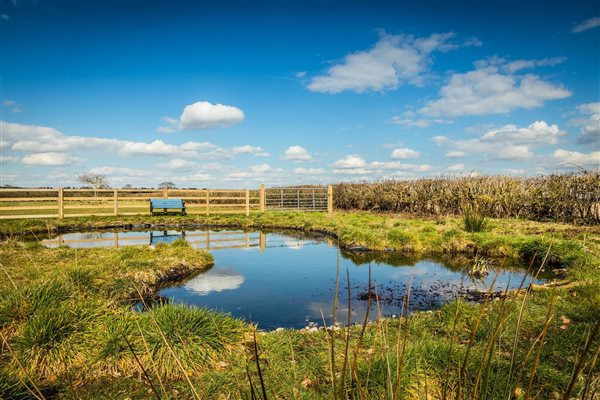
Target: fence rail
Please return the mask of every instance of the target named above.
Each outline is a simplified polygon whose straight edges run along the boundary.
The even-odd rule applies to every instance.
[[[259,189],[93,189],[68,189],[64,188],[48,189],[20,189],[4,188],[0,189],[0,219],[64,218],[69,217],[134,215],[150,214],[149,198],[181,198],[185,200],[187,214],[209,215],[214,214],[243,214],[248,215],[252,212],[262,212],[266,210],[325,211],[333,213],[333,195],[331,186],[266,188],[261,184]]]

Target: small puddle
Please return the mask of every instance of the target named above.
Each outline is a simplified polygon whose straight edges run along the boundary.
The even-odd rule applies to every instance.
[[[258,324],[259,328],[268,330],[280,327],[302,328],[308,325],[323,325],[323,317],[330,324],[335,288],[338,250],[333,239],[320,235],[310,235],[293,231],[277,232],[246,232],[239,230],[208,230],[178,231],[165,231],[97,232],[68,233],[43,241],[48,248],[63,245],[80,248],[91,247],[118,247],[134,245],[155,245],[183,238],[196,248],[211,251],[215,260],[214,267],[188,280],[160,291],[160,295],[174,302],[223,311]],[[519,287],[525,275],[524,266],[516,265],[501,269],[496,266],[489,267],[489,275],[477,280],[465,273],[469,261],[453,262],[428,259],[413,259],[392,253],[366,253],[356,254],[340,251],[339,306],[337,320],[347,322],[348,300],[346,270],[349,274],[351,298],[351,323],[362,323],[366,314],[370,263],[373,294],[377,291],[381,315],[396,316],[400,314],[407,285],[411,286],[410,311],[434,309],[455,298],[460,293],[487,291],[496,275],[495,291]],[[527,276],[524,285],[543,282]],[[374,320],[377,312],[374,298],[370,314]]]

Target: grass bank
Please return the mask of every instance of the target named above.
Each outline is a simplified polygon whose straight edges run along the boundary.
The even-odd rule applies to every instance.
[[[409,399],[452,398],[589,398],[599,387],[598,342],[600,295],[600,242],[597,228],[516,220],[491,220],[484,232],[466,232],[459,218],[423,220],[371,213],[338,213],[332,218],[316,213],[268,213],[249,216],[88,218],[44,221],[1,221],[0,229],[6,236],[0,247],[0,272],[6,279],[0,280],[0,329],[3,349],[0,355],[0,398],[263,398],[263,387],[267,398],[298,399],[344,398],[405,398]],[[559,287],[478,304],[456,301],[435,312],[418,313],[403,319],[379,319],[375,324],[311,333],[289,330],[257,335],[255,342],[251,325],[222,314],[168,304],[140,314],[130,308],[132,297],[145,297],[170,278],[210,268],[212,257],[181,242],[170,245],[114,249],[45,249],[37,243],[24,243],[11,238],[26,232],[41,233],[59,229],[145,224],[212,225],[243,227],[285,227],[334,233],[343,247],[366,247],[377,250],[394,249],[417,255],[437,253],[516,257],[533,263],[544,258],[548,268],[562,269],[577,286]],[[377,296],[373,293],[371,315],[377,315]]]

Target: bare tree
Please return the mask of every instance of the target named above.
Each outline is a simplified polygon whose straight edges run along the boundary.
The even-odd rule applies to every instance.
[[[172,182],[168,181],[169,182],[161,182],[158,186],[159,189],[174,189],[176,188],[176,184]]]
[[[109,183],[107,177],[99,174],[88,173],[86,174],[82,174],[78,175],[78,181],[82,182],[82,183],[91,185],[95,189],[102,189],[109,188]]]
[[[95,189],[101,189],[110,188],[109,183],[107,177],[103,175],[90,173],[78,175],[77,180],[85,184],[91,185]],[[97,192],[95,190],[94,194],[95,198],[97,196]]]

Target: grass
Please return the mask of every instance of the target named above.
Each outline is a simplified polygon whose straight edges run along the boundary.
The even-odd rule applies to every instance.
[[[44,221],[1,221],[0,228],[7,236],[0,244],[0,328],[2,342],[0,356],[0,398],[216,398],[250,398],[315,399],[329,398],[456,399],[590,398],[599,389],[598,334],[600,295],[600,269],[598,228],[552,223],[491,219],[485,232],[466,232],[460,218],[449,217],[443,221],[364,213],[338,213],[331,218],[319,213],[264,213],[249,216],[88,218]],[[376,323],[312,333],[290,330],[255,334],[254,327],[224,314],[176,305],[161,305],[141,314],[131,310],[132,301],[148,298],[173,275],[192,274],[210,267],[213,258],[181,241],[168,245],[111,249],[47,249],[34,242],[24,242],[11,238],[27,231],[44,232],[66,226],[96,226],[139,223],[214,224],[244,227],[286,227],[335,233],[343,247],[395,248],[414,255],[457,254],[467,258],[497,256],[527,260],[533,272],[543,268],[563,269],[573,284],[512,295],[500,300],[471,304],[461,301],[450,302],[437,311],[412,314],[399,319],[379,319]],[[378,293],[372,292],[371,315],[378,315]],[[339,270],[339,286],[345,287],[346,271]],[[353,296],[350,292],[339,290],[338,296]]]

